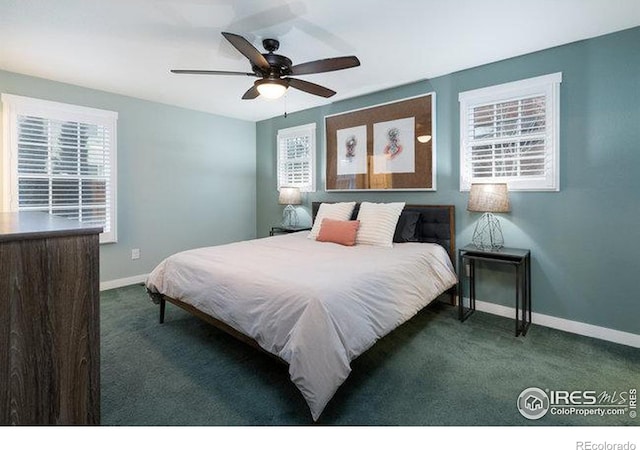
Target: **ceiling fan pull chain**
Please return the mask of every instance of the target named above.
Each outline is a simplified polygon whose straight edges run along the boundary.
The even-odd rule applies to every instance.
[[[287,109],[286,105],[287,95],[285,92],[284,99],[284,117],[286,120],[287,116]]]

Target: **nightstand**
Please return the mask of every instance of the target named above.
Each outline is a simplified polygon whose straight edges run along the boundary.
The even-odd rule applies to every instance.
[[[269,235],[273,236],[277,234],[283,234],[292,233],[300,231],[311,230],[311,228],[309,227],[290,227],[276,226],[271,228]]]
[[[477,261],[514,265],[515,271],[515,285],[516,289],[515,310],[515,336],[525,336],[531,322],[531,263],[530,250],[514,248],[488,249],[480,249],[473,245],[468,245],[458,250],[458,267],[460,272],[458,285],[459,305],[459,321],[465,321],[475,310],[476,292],[475,293],[476,277],[475,265]],[[469,278],[469,308],[465,307],[463,291],[465,278]]]

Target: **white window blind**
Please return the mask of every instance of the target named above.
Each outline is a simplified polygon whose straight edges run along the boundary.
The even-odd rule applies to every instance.
[[[315,132],[316,128],[315,123],[306,125],[279,130],[277,135],[278,159],[277,163],[278,169],[278,191],[282,186],[297,187],[304,192],[311,192],[315,191]]]
[[[494,182],[507,182],[511,190],[559,190],[559,86],[562,75],[558,73],[491,87],[460,93],[461,177],[461,190],[468,190],[471,183]]]
[[[9,167],[11,183],[8,189],[11,210],[30,211],[41,211],[103,227],[100,242],[116,242],[115,211],[115,191],[116,113],[14,96],[3,95],[2,99],[10,132],[9,142],[10,160]]]

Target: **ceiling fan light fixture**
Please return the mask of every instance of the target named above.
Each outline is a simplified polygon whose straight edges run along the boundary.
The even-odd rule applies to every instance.
[[[250,76],[259,78],[242,96],[242,100],[251,100],[261,97],[268,99],[276,99],[282,97],[290,87],[300,91],[326,98],[332,97],[336,92],[323,86],[304,80],[288,77],[292,75],[303,75],[336,71],[359,66],[360,62],[356,56],[347,56],[321,59],[300,64],[294,65],[288,57],[274,53],[279,47],[279,43],[277,39],[268,38],[263,40],[263,45],[267,53],[262,53],[257,49],[245,38],[239,35],[227,32],[222,32],[223,37],[240,53],[249,60],[253,72],[245,72],[221,70],[181,69],[172,69],[171,73],[182,74],[215,75]]]
[[[288,85],[285,81],[277,79],[262,79],[255,82],[256,87],[261,96],[270,99],[276,99],[282,97],[285,93],[288,87]]]

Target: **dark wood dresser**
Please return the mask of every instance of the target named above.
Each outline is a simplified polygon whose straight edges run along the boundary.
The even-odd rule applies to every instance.
[[[37,212],[0,213],[0,425],[98,425],[100,421],[99,276],[99,235],[101,228]]]

